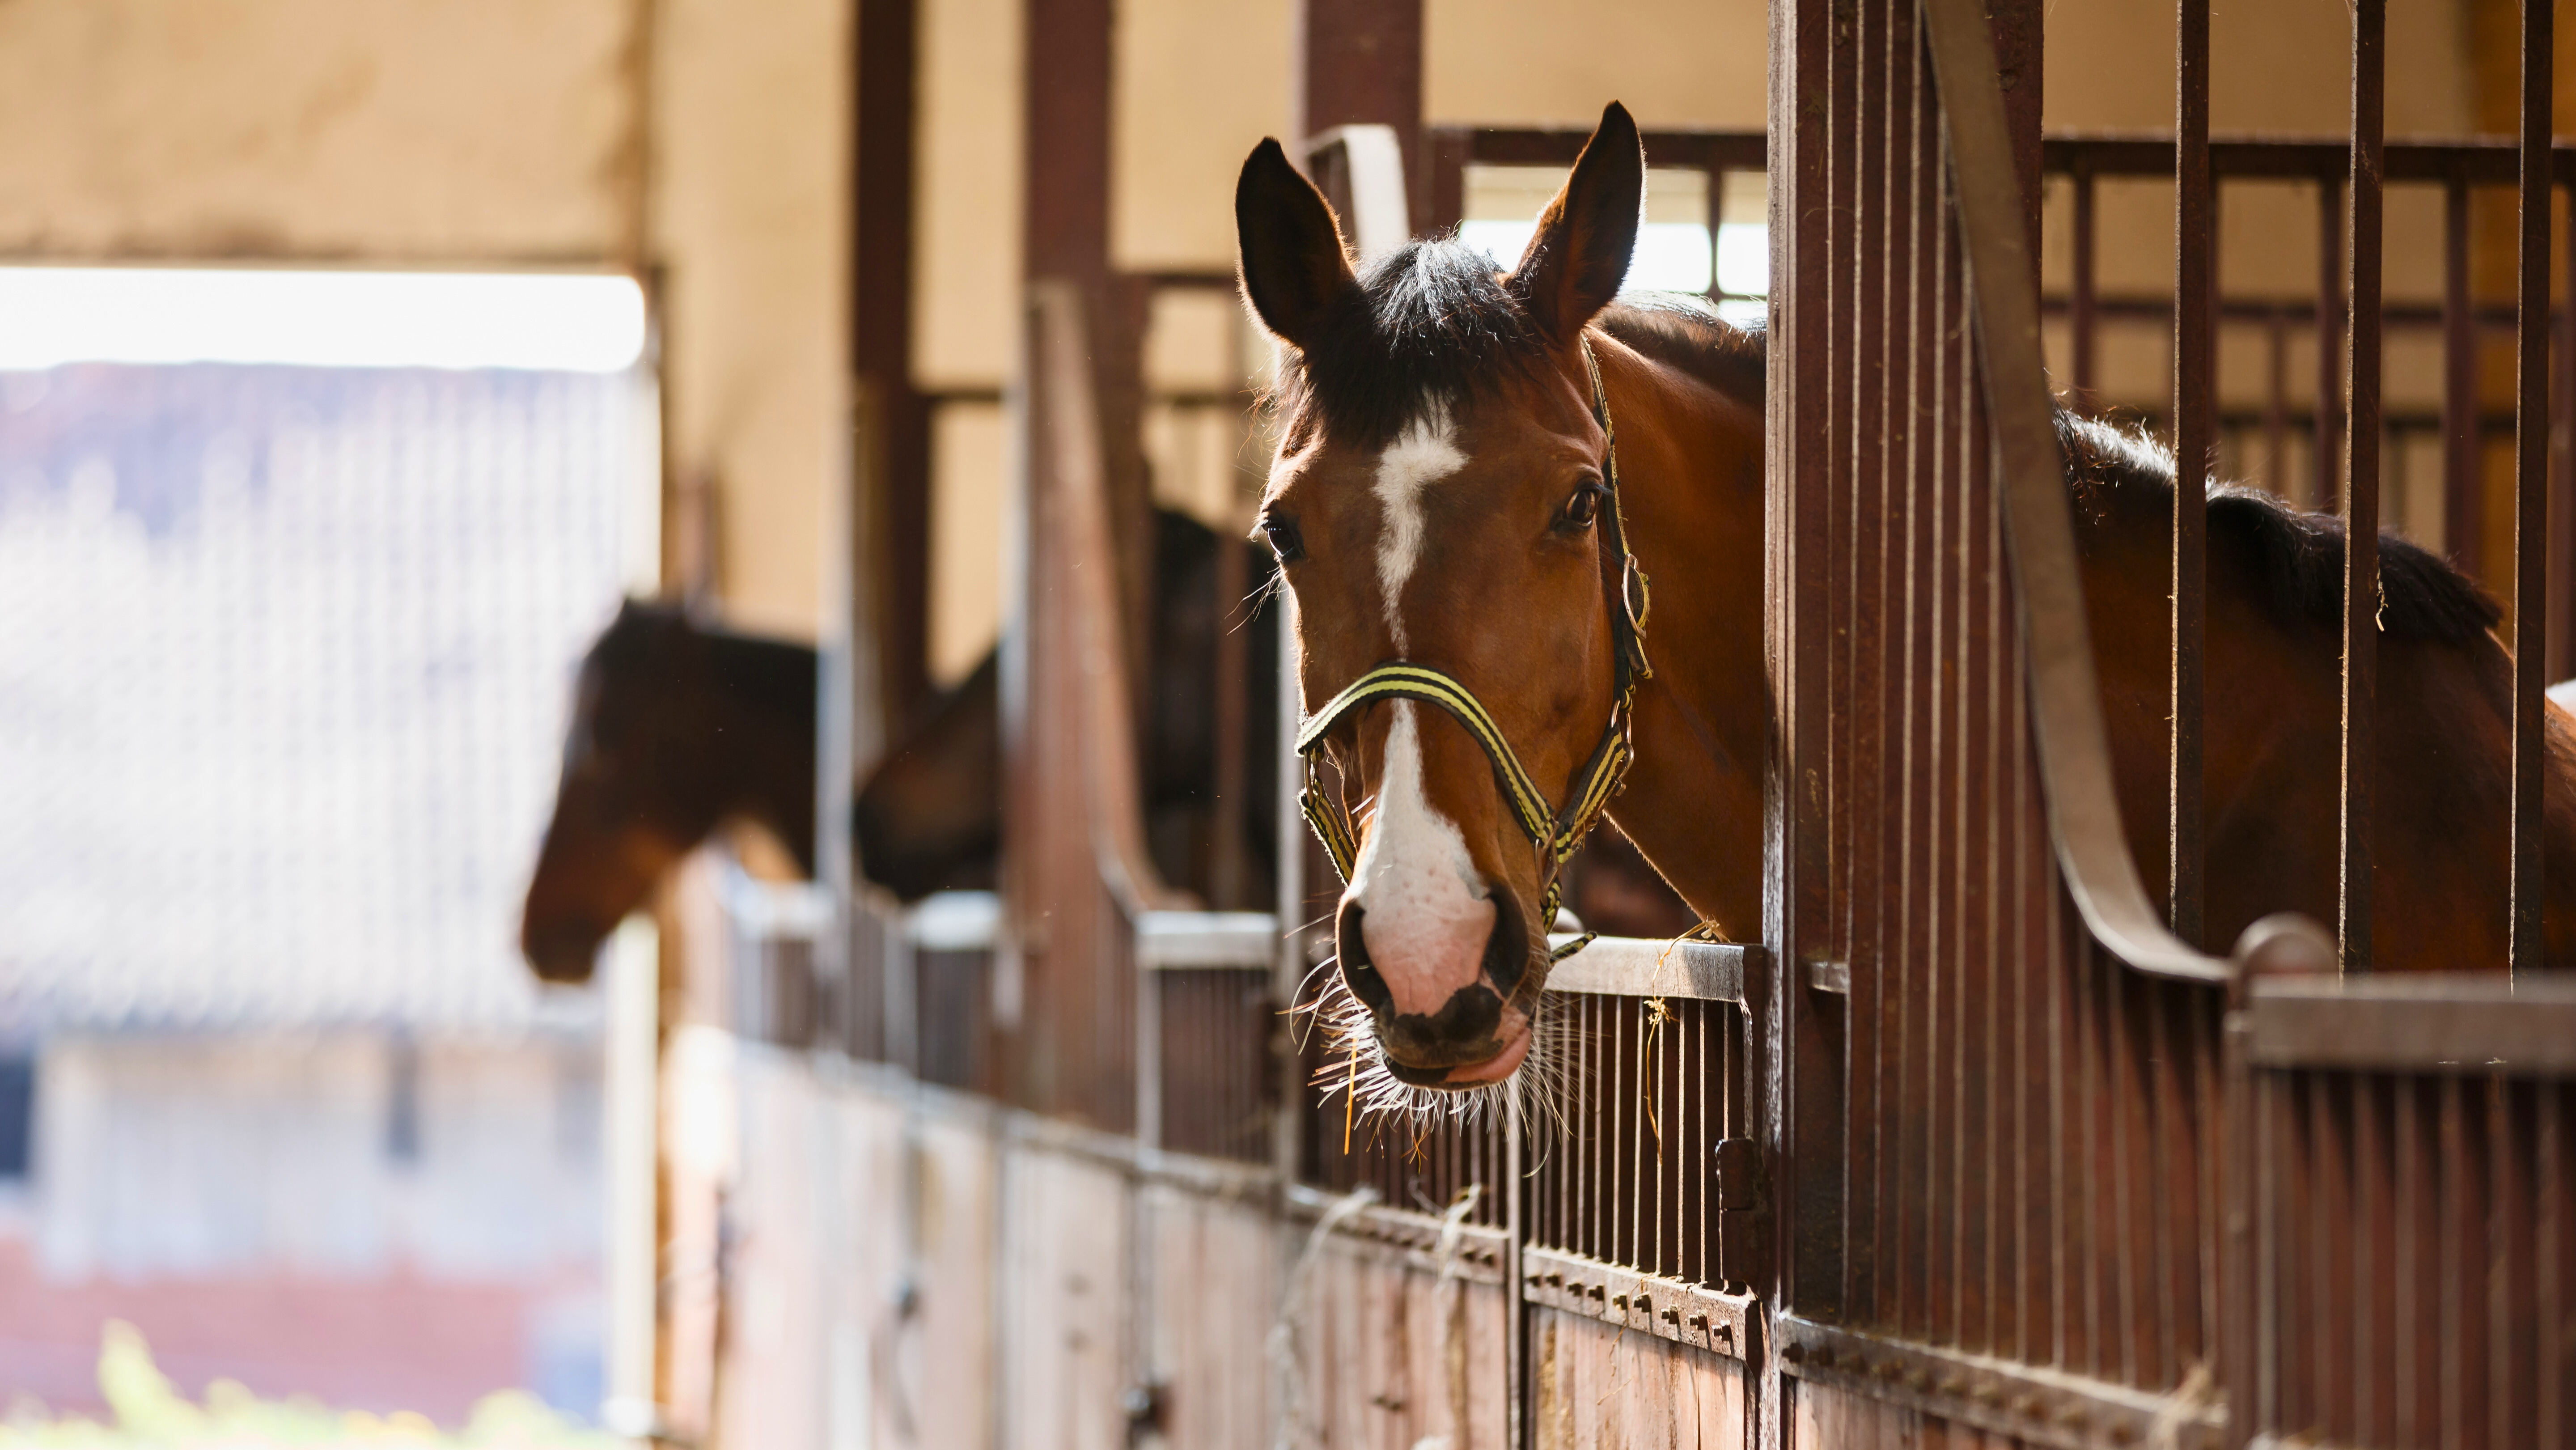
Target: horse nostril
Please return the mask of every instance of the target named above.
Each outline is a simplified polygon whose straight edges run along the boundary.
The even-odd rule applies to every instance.
[[[1496,881],[1490,888],[1495,911],[1495,922],[1484,951],[1482,969],[1498,996],[1506,1000],[1511,998],[1530,965],[1530,952],[1523,916],[1509,888]]]
[[[1395,1010],[1391,991],[1369,958],[1361,928],[1365,910],[1350,904],[1342,910],[1337,921],[1337,950],[1341,973],[1350,990],[1379,1019],[1389,1018]]]

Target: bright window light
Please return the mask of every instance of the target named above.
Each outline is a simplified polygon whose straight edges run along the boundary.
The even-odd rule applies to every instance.
[[[39,370],[77,362],[148,364],[205,362],[351,368],[511,369],[603,373],[624,371],[641,356],[646,331],[642,293],[630,278],[598,275],[323,271],[239,269],[0,267],[0,370]]]
[[[1758,297],[1767,291],[1768,258],[1766,228],[1755,224],[1732,224],[1721,227],[1713,258],[1707,228],[1697,223],[1648,223],[1641,225],[1625,286],[1628,290],[1706,293],[1713,272],[1728,293]],[[1535,229],[1534,221],[1472,220],[1461,224],[1460,239],[1496,258],[1498,265],[1508,267],[1520,257]]]

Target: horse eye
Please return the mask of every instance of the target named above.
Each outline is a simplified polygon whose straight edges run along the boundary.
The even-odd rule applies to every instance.
[[[1570,530],[1588,529],[1595,521],[1606,490],[1599,483],[1587,481],[1570,496],[1563,510],[1563,525]]]
[[[1264,518],[1258,526],[1278,562],[1284,565],[1304,557],[1302,539],[1294,520]]]

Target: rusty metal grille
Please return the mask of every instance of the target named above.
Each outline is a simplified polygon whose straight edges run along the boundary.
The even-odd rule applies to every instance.
[[[2266,1355],[2255,1384],[2254,1430],[2320,1435],[2338,1444],[2378,1447],[2576,1446],[2570,1387],[2576,1376],[2576,1215],[2569,1211],[2576,1174],[2576,1083],[2448,1074],[2383,1075],[2311,1070],[2259,1073],[2253,1129],[2262,1176],[2256,1208],[2262,1273],[2254,1289]]]
[[[1349,1193],[1365,1185],[1389,1208],[1442,1216],[1459,1204],[1472,1187],[1476,1196],[1463,1221],[1476,1226],[1501,1227],[1509,1223],[1506,1195],[1511,1186],[1506,1125],[1493,1116],[1465,1122],[1451,1117],[1428,1121],[1362,1116],[1346,1118],[1343,1099],[1338,1093],[1324,1101],[1311,1091],[1306,1094],[1302,1181],[1335,1193]],[[1324,1070],[1325,1060],[1311,1046],[1306,1056],[1315,1070]]]
[[[1646,1273],[1703,1285],[1721,1283],[1716,1189],[1720,1141],[1744,1137],[1743,1013],[1734,1003],[1679,998],[1614,996],[1584,992],[1550,994],[1548,1008],[1560,1021],[1547,1029],[1556,1061],[1545,1075],[1544,1099],[1530,1117],[1527,1221],[1528,1242]]]
[[[1271,1044],[1279,1019],[1269,989],[1268,973],[1237,968],[1165,968],[1151,973],[1146,989],[1159,991],[1160,1148],[1250,1163],[1267,1163],[1271,1156],[1271,1120],[1276,1082]]]
[[[1941,114],[1914,4],[1863,0],[1819,48],[1823,126],[1795,141],[1793,188],[1827,204],[1774,208],[1789,246],[1787,335],[1803,421],[1773,420],[1792,461],[1795,497],[1774,545],[1787,554],[1796,757],[1817,786],[1796,801],[1796,1037],[1794,1298],[1802,1312],[1873,1331],[2161,1389],[2216,1353],[2215,1144],[2217,995],[2138,977],[2090,945],[2051,855],[2016,611]]]

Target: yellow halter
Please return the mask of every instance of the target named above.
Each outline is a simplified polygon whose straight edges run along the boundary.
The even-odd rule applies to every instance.
[[[1543,882],[1542,932],[1554,923],[1560,898],[1559,871],[1592,829],[1633,759],[1630,731],[1636,685],[1652,676],[1641,632],[1650,607],[1648,579],[1627,546],[1619,489],[1613,428],[1603,382],[1587,337],[1580,346],[1591,388],[1593,412],[1606,440],[1603,476],[1609,505],[1600,523],[1605,586],[1614,638],[1614,703],[1603,733],[1586,763],[1574,773],[1564,805],[1554,810],[1478,697],[1454,676],[1434,666],[1407,660],[1390,660],[1369,670],[1304,721],[1295,741],[1307,775],[1300,807],[1347,884],[1357,856],[1356,830],[1340,800],[1322,791],[1316,759],[1327,735],[1355,711],[1380,700],[1411,699],[1437,705],[1465,726],[1492,763],[1496,779],[1522,830],[1540,851]],[[1597,934],[1586,933],[1551,954],[1554,961],[1578,951]]]

